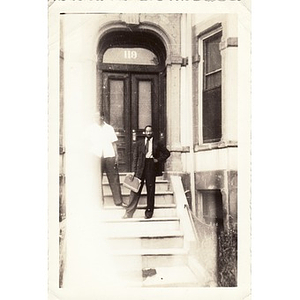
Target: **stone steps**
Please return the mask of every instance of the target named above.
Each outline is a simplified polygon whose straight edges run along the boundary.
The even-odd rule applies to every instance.
[[[109,245],[112,249],[120,249],[120,245],[122,245],[122,250],[141,249],[141,248],[145,249],[149,248],[154,249],[180,248],[184,246],[183,234],[179,231],[174,231],[167,234],[152,234],[152,236],[148,235],[138,234],[133,235],[131,232],[131,236],[127,235],[128,234],[111,237],[107,240]]]
[[[162,180],[156,180],[156,184],[155,188],[156,192],[165,192],[170,191],[170,187],[168,181]],[[104,196],[111,195],[111,190],[108,182],[107,179],[105,183],[104,181],[102,185],[103,190],[103,194]],[[120,183],[121,187],[121,193],[127,194],[131,192],[130,191],[127,187],[123,186],[122,182]],[[146,192],[146,185],[144,184],[142,192],[144,195]]]
[[[120,180],[121,184],[123,182],[125,177],[128,173],[124,172],[120,172],[119,175]],[[158,176],[156,177],[156,181],[166,181],[164,182],[168,183],[168,180],[165,180],[164,175],[160,176]],[[105,172],[103,175],[103,183],[107,183],[108,182],[107,177]],[[131,174],[134,174],[130,172],[128,172]]]
[[[126,271],[137,271],[149,268],[167,267],[180,266],[186,266],[188,258],[186,249],[180,248],[175,248],[155,249],[151,249],[142,248],[140,249],[131,249],[129,250],[119,249],[112,252],[114,262],[118,269],[119,272]]]
[[[152,217],[151,219],[138,218],[122,219],[115,219],[105,220],[106,224],[105,224],[107,235],[112,236],[121,232],[125,234],[126,232],[130,232],[147,234],[152,234],[156,232],[167,232],[170,230],[172,231],[180,229],[180,223],[178,217],[166,217],[156,218]]]
[[[177,214],[177,210],[173,195],[173,191],[170,188],[170,183],[162,177],[156,179],[155,207],[152,219],[145,219],[144,215],[146,207],[146,187],[144,186],[139,202],[138,207],[132,219],[121,219],[125,212],[125,208],[115,206],[111,194],[106,175],[103,179],[103,184],[104,204],[101,217],[102,222],[105,224],[105,232],[107,244],[110,250],[114,264],[120,278],[125,279],[127,286],[150,287],[172,287],[176,286],[189,287],[197,286],[197,281],[196,277],[188,266],[188,249],[185,248],[184,237],[180,227],[180,220]],[[130,191],[126,188],[122,187],[123,202],[128,203]],[[126,173],[121,173],[120,178],[121,186]]]
[[[156,267],[155,270],[156,274],[152,276],[149,276],[143,280],[142,286],[147,287],[179,287],[177,286],[184,287],[197,287],[198,283],[197,279],[194,273],[190,269],[190,268],[184,265],[184,266],[159,267]]]
[[[122,219],[123,216],[126,210],[122,207],[111,206],[107,206],[103,209],[102,214],[102,219],[107,220],[111,220],[113,219],[118,220]],[[162,206],[155,206],[155,207],[153,215],[154,218],[171,217],[176,217],[177,215],[176,207],[172,204],[168,205]],[[133,216],[134,220],[136,218],[144,218],[145,211],[146,207],[146,205],[139,205]]]
[[[168,204],[172,204],[174,203],[173,192],[169,192],[162,192],[161,193],[157,192],[155,194],[155,204],[164,205]],[[114,205],[113,197],[110,195],[106,195],[108,196],[104,196],[104,206],[110,206]],[[147,197],[146,193],[142,193],[140,197],[139,202],[140,205],[146,205],[147,201]],[[127,193],[122,194],[123,202],[128,203],[129,201],[129,192]]]

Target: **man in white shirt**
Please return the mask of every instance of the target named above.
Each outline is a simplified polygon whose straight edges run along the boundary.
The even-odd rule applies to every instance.
[[[107,176],[112,193],[113,198],[115,205],[119,206],[123,205],[124,207],[125,205],[122,200],[118,168],[118,158],[117,145],[116,143],[118,139],[114,130],[113,127],[105,122],[104,114],[102,112],[100,116],[97,112],[96,117],[98,124],[93,129],[94,141],[92,150],[97,156],[101,158],[101,169],[102,175],[105,170]]]

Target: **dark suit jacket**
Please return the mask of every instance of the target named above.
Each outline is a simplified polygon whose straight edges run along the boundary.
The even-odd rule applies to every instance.
[[[140,140],[136,143],[136,146],[133,155],[133,162],[132,166],[133,172],[134,172],[136,177],[141,178],[142,176],[145,164],[146,152],[145,144],[145,140],[144,138]],[[153,157],[157,159],[158,161],[155,165],[155,176],[161,176],[162,174],[163,166],[165,162],[170,155],[170,153],[168,149],[167,149],[162,141],[156,141],[153,137],[153,147],[152,151],[153,153]]]

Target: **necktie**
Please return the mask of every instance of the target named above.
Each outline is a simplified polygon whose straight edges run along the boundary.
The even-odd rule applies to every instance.
[[[150,152],[149,151],[149,140],[147,137],[146,146],[146,153]]]

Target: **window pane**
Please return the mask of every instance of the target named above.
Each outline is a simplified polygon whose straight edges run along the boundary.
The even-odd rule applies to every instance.
[[[222,195],[220,191],[218,190],[207,190],[205,191],[201,191],[202,195],[203,203],[203,216],[206,222],[209,223],[217,223],[218,225],[223,227],[223,214],[222,199]]]
[[[204,56],[203,73],[203,89],[202,118],[203,122],[202,126],[203,136],[203,142],[206,143],[213,142],[217,142],[221,140],[222,131],[221,124],[221,96],[222,74],[221,70],[222,64],[221,54],[219,49],[219,45],[221,41],[222,32],[219,32],[208,38],[203,41],[203,52]]]
[[[138,125],[139,129],[143,129],[146,125],[148,125],[152,123],[151,117],[152,115],[151,100],[151,81],[139,81],[138,86],[138,105],[139,109],[138,118]]]
[[[111,125],[116,129],[123,129],[124,127],[124,82],[121,80],[110,80],[110,125]]]
[[[204,92],[203,95],[203,142],[213,142],[220,141],[222,132],[221,129],[221,87]]]
[[[218,34],[204,41],[204,50],[205,70],[205,74],[212,72],[221,68],[221,56],[219,48],[219,44],[221,40],[221,36],[222,35]]]
[[[221,86],[221,71],[214,73],[210,75],[206,76],[206,81],[205,88],[206,90]]]
[[[158,59],[156,55],[154,53],[147,49],[141,48],[110,48],[104,53],[103,62],[104,63],[111,63],[128,64],[151,65],[158,65]]]

